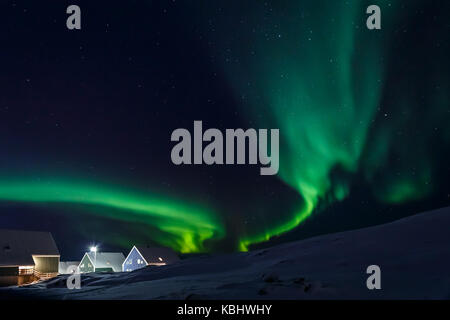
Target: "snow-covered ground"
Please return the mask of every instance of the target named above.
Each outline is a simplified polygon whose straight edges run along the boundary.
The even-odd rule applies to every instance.
[[[0,298],[17,297],[48,299],[424,299],[450,299],[450,207],[410,217],[388,224],[357,230],[327,235],[281,245],[267,249],[250,252],[188,259],[169,266],[142,269],[131,273],[99,274],[82,275],[82,287],[78,290],[68,290],[65,283],[66,275],[45,282],[25,287],[0,289]],[[368,290],[366,286],[366,268],[373,263],[381,268],[381,290]]]

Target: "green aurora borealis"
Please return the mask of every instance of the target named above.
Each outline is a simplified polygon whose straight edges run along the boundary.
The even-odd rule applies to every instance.
[[[144,41],[133,33],[147,36],[132,10],[117,20],[130,19],[132,37],[118,27],[110,29],[120,40],[102,43],[99,39],[105,36],[103,21],[100,33],[82,34],[95,44],[105,44],[98,61],[89,55],[89,46],[81,42],[74,47],[82,53],[82,63],[67,67],[80,77],[84,85],[68,91],[75,97],[86,95],[87,102],[75,98],[72,106],[65,92],[60,98],[51,78],[48,95],[40,96],[28,88],[35,79],[24,81],[23,93],[37,110],[7,119],[9,110],[0,109],[0,115],[18,126],[1,133],[11,135],[3,153],[12,158],[0,163],[0,202],[54,209],[76,217],[77,209],[99,218],[140,227],[135,234],[183,253],[214,251],[221,241],[228,241],[235,250],[243,251],[300,227],[305,220],[339,202],[352,201],[352,191],[358,188],[365,189],[375,203],[390,206],[413,204],[435,194],[439,186],[441,170],[446,165],[450,141],[450,98],[448,28],[420,27],[448,24],[444,17],[437,14],[426,21],[420,21],[421,14],[428,11],[427,1],[308,0],[250,1],[215,0],[194,3],[172,2],[174,16],[164,24],[166,11]],[[235,123],[222,122],[221,115],[228,114],[227,106],[204,121],[210,127],[233,128],[244,123],[249,127],[280,129],[280,169],[278,177],[242,181],[249,176],[222,171],[223,167],[167,168],[171,131],[188,118],[188,123],[201,119],[204,109],[211,109],[227,96],[234,103],[229,109],[236,112]],[[170,52],[188,50],[190,43],[206,55],[192,61],[193,68],[202,68],[198,75],[180,70],[188,75],[177,83],[176,65]],[[193,86],[212,72],[216,75],[206,82],[223,81],[229,86],[218,95],[201,95],[194,90],[207,91],[200,85],[193,90],[183,80]],[[382,12],[382,30],[369,31],[366,27],[366,7],[378,3]],[[60,104],[69,104],[61,113],[58,129],[67,126],[66,133],[55,146],[54,119]],[[36,158],[16,164],[13,152],[24,149]],[[136,239],[114,238],[108,234],[104,240],[126,248]],[[369,204],[360,205],[357,198],[354,212],[347,215],[363,215]],[[40,136],[39,126],[29,129],[34,120],[49,130]],[[171,24],[178,25],[164,38],[164,28]],[[207,100],[206,106],[182,105],[185,100],[192,104]],[[274,190],[293,191],[282,198]],[[39,109],[51,104],[49,116]],[[189,35],[185,43],[176,43],[185,36],[178,28]],[[267,186],[268,190],[253,188],[256,183]],[[141,91],[146,93],[145,99],[136,97]],[[102,74],[110,69],[116,72],[108,76]],[[148,7],[161,5],[147,0]],[[39,172],[42,162],[46,169]]]
[[[366,19],[365,10],[373,1],[280,1],[269,6],[265,2],[258,6],[248,1],[240,7],[243,27],[238,26],[239,32],[228,33],[229,26],[234,24],[226,18],[238,10],[231,5],[225,5],[223,19],[214,26],[213,36],[218,44],[217,54],[231,85],[249,117],[261,127],[279,128],[282,139],[280,150],[280,178],[298,192],[302,200],[297,211],[286,221],[276,221],[262,231],[242,237],[239,242],[239,249],[246,251],[249,245],[262,242],[293,229],[310,216],[320,202],[327,204],[342,200],[348,196],[353,177],[361,171],[381,202],[397,204],[420,199],[428,194],[432,187],[430,154],[417,155],[407,147],[404,140],[397,139],[395,135],[406,135],[414,121],[413,109],[419,104],[407,89],[397,82],[392,94],[387,87],[388,65],[395,34],[392,30],[405,29],[404,23],[420,8],[420,1],[408,1],[408,8],[396,1],[376,1],[382,9],[382,31],[369,31],[365,26]],[[438,124],[441,129],[448,118],[448,93],[443,86],[437,92],[427,91],[429,95],[441,94],[424,103],[433,116],[420,124],[423,128]],[[437,61],[431,62],[429,77],[440,77],[439,63],[447,64],[443,55]],[[400,154],[402,163],[396,171],[388,169],[390,158]],[[426,140],[429,133],[424,132],[415,146],[427,150]],[[392,101],[382,101],[385,93],[395,95]],[[375,123],[380,116],[386,118],[391,117],[390,122]],[[262,22],[269,27],[255,28]],[[381,106],[382,102],[387,110],[384,115]],[[438,119],[443,113],[447,113],[444,118]]]
[[[385,54],[382,42],[388,40],[376,33],[370,33],[364,28],[362,16],[364,6],[353,5],[349,6],[345,2],[329,1],[326,10],[310,2],[306,5],[310,14],[302,18],[300,8],[292,2],[291,12],[299,12],[296,18],[289,21],[277,20],[281,30],[295,30],[297,21],[302,21],[300,41],[295,40],[300,37],[298,31],[281,35],[280,45],[262,49],[263,44],[256,51],[265,53],[251,60],[255,63],[250,71],[261,74],[255,86],[262,87],[271,118],[268,122],[273,126],[282,128],[281,132],[284,138],[284,146],[281,156],[280,177],[287,183],[298,191],[304,203],[289,221],[255,236],[242,239],[240,243],[241,250],[246,250],[249,244],[266,241],[272,237],[293,229],[309,217],[321,199],[343,200],[348,194],[350,180],[331,181],[331,171],[337,168],[350,172],[356,172],[366,141],[370,123],[374,116],[380,100],[380,89],[384,75],[383,59]],[[383,15],[384,27],[389,29],[387,15]],[[355,23],[362,25],[359,29],[355,29]]]
[[[116,214],[111,218],[119,219],[123,217],[124,221],[139,221],[150,226],[155,226],[163,232],[163,236],[153,240],[159,243],[173,248],[181,253],[204,251],[204,241],[213,237],[220,238],[224,235],[224,230],[218,219],[205,208],[198,207],[182,204],[176,200],[145,196],[136,192],[123,191],[96,184],[78,183],[72,181],[61,181],[53,179],[46,181],[33,182],[27,181],[6,181],[0,185],[0,200],[23,202],[59,204],[77,204],[110,208],[125,211],[126,215],[120,216]],[[105,214],[109,211],[93,210],[96,214]]]

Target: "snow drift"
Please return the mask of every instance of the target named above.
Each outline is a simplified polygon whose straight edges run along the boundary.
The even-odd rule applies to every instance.
[[[0,298],[63,299],[450,299],[450,207],[405,218],[388,224],[311,238],[251,252],[186,259],[175,264],[161,267],[149,267],[129,273],[93,274],[82,275],[82,284],[80,290],[70,290],[66,288],[67,275],[62,275],[49,281],[24,287],[5,288],[0,290]],[[381,268],[381,290],[368,290],[366,286],[366,268],[373,263]]]

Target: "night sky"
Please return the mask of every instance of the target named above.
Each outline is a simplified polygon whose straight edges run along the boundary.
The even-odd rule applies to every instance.
[[[450,1],[441,0],[366,1],[362,0],[268,1],[2,1],[0,5],[0,228],[52,231],[63,259],[79,259],[91,244],[98,244],[101,250],[121,250],[125,253],[135,244],[161,244],[182,252],[227,252],[255,248],[316,235],[378,224],[425,211],[450,205],[450,46]],[[180,127],[193,131],[193,120],[202,120],[204,128],[280,128],[280,170],[278,176],[260,176],[259,165],[209,166],[205,165],[175,166],[170,160],[172,131]],[[382,9],[382,30],[371,31],[366,28],[366,7],[377,3]],[[66,7],[72,3],[81,6],[82,30],[66,29]]]

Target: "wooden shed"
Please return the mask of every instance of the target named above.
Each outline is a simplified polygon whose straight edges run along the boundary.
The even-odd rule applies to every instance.
[[[38,280],[51,278],[57,276],[60,257],[60,253],[50,232],[42,232],[0,229],[0,286],[16,285],[20,285],[32,282]]]

